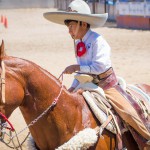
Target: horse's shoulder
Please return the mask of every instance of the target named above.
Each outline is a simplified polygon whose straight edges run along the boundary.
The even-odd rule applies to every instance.
[[[72,98],[71,98],[75,104],[79,107],[79,106],[82,107],[88,106],[87,105],[84,98],[82,94],[83,90],[78,90],[78,91],[71,93],[69,91],[69,93]]]
[[[9,68],[18,68],[22,67],[29,66],[29,63],[26,61],[20,58],[11,56],[5,56],[3,59],[5,66],[7,66]]]

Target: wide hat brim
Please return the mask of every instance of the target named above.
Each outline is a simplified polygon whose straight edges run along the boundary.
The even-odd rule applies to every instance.
[[[64,21],[67,20],[76,20],[85,22],[91,25],[92,28],[102,27],[105,23],[108,17],[108,14],[107,13],[101,14],[83,14],[75,12],[70,12],[59,11],[55,12],[47,12],[42,15],[48,20],[55,23],[64,25]]]

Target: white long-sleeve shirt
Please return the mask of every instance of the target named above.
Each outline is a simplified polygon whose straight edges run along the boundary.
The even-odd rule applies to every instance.
[[[80,57],[77,56],[77,62],[80,66],[80,72],[84,73],[93,74],[99,75],[107,70],[111,67],[111,61],[110,57],[111,49],[107,42],[106,41],[102,36],[97,33],[92,31],[91,32],[90,28],[83,38],[82,41],[85,44],[87,52],[82,56]],[[77,80],[75,78],[74,80],[71,87],[75,87],[74,88],[79,84]],[[79,40],[77,40],[76,43],[76,45],[81,41]]]

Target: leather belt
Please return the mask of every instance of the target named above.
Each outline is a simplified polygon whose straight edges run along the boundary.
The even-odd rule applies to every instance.
[[[110,68],[106,71],[105,72],[98,75],[98,78],[101,80],[108,77],[109,76],[113,73],[113,68],[112,67]]]

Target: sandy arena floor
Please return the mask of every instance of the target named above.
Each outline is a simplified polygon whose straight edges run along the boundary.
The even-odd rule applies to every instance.
[[[0,42],[2,38],[5,43],[5,47],[7,54],[12,56],[19,57],[30,60],[36,63],[50,72],[57,77],[59,76],[65,67],[76,62],[74,55],[73,44],[73,40],[69,37],[68,31],[66,27],[49,22],[43,18],[43,12],[51,11],[54,9],[12,9],[14,10],[8,9],[10,10],[0,10],[0,15],[7,16],[8,22],[8,27],[6,30],[0,22]],[[117,75],[123,77],[127,83],[145,83],[150,84],[150,31],[132,30],[115,28],[112,24],[107,24],[110,26],[99,28],[94,30],[103,35],[108,42],[112,48],[112,63]],[[15,110],[10,119],[14,126],[17,132],[21,131],[26,125],[19,110],[20,109]],[[64,75],[64,83],[68,88],[73,78],[73,75]],[[29,130],[26,130],[18,136],[21,142],[25,137]],[[6,147],[3,143],[0,143],[0,150],[9,150],[10,148]],[[23,146],[24,150],[26,149],[26,142]]]

